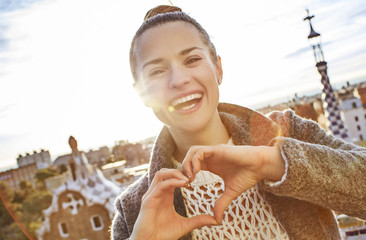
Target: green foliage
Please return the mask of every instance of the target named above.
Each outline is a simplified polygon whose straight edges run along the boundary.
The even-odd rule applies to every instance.
[[[59,171],[61,174],[67,171],[68,170],[66,165],[65,164],[61,164],[59,167]]]
[[[44,183],[44,181],[48,178],[55,176],[60,175],[60,172],[58,170],[49,168],[44,168],[46,169],[41,169],[36,172],[35,177],[38,182],[40,182]]]
[[[36,172],[35,177],[36,180],[38,184],[36,185],[40,188],[44,190],[46,190],[46,187],[45,180],[51,177],[55,176],[60,175],[60,173],[57,169],[49,168],[44,168],[46,169],[41,169]]]
[[[42,191],[36,190],[38,191],[33,192],[24,202],[22,206],[23,207],[23,211],[27,212],[34,216],[39,217],[43,216],[42,215],[42,210],[48,208],[50,205],[52,201],[52,193],[48,191]]]
[[[20,203],[24,202],[27,197],[33,192],[34,192],[34,189],[31,183],[25,180],[22,180],[19,184],[19,186],[21,190],[19,191],[14,191],[14,194],[13,203]]]
[[[15,191],[14,193],[14,197],[12,202],[15,203],[21,203],[25,200],[26,196],[22,191]]]
[[[15,240],[13,239],[20,240],[29,240],[29,239],[20,229],[18,225],[14,222],[13,223],[5,226],[1,226],[0,237],[1,240]]]
[[[14,194],[14,193],[7,183],[8,182],[2,181],[0,181],[0,190],[1,198],[3,201],[10,202],[13,200]]]
[[[366,147],[366,141],[361,141],[359,145],[363,147]]]
[[[20,188],[22,191],[26,191],[33,190],[33,187],[31,183],[25,180],[21,180],[19,184]]]
[[[5,226],[10,224],[14,221],[13,220],[6,206],[8,206],[8,204],[5,206],[4,202],[1,199],[0,202],[0,229],[1,229]]]
[[[42,224],[42,211],[50,206],[52,202],[52,193],[41,189],[34,189],[30,183],[25,181],[20,183],[21,191],[14,191],[4,182],[0,181],[0,189],[1,199],[5,200],[5,205],[1,200],[0,209],[0,239],[28,239],[16,223],[9,212],[11,212],[21,226],[32,238],[36,239],[36,231]]]
[[[28,239],[18,226],[14,221],[13,217],[11,216],[10,211],[15,217],[16,211],[20,209],[20,205],[12,203],[15,195],[13,191],[6,182],[0,181],[0,217],[0,239],[8,240],[17,239],[21,240]]]

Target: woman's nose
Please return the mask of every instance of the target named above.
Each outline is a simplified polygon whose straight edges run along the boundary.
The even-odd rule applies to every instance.
[[[172,68],[170,76],[169,85],[170,88],[176,88],[186,84],[186,83],[190,82],[190,78],[191,79],[188,71],[182,67],[175,67],[173,68]]]

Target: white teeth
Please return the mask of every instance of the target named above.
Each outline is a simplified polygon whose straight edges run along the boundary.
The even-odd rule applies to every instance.
[[[202,94],[200,93],[196,93],[194,94],[188,95],[181,98],[177,99],[172,102],[172,104],[174,107],[178,105],[179,104],[195,99],[201,98],[202,96]],[[192,107],[192,105],[190,106],[188,106],[183,109],[186,109]]]
[[[187,106],[182,108],[182,110],[186,110],[194,107],[196,104],[191,104],[193,105]]]

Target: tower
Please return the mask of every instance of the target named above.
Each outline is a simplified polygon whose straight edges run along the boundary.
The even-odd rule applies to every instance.
[[[306,9],[307,15],[304,19],[304,21],[308,20],[310,27],[310,34],[308,35],[308,39],[313,51],[317,69],[321,76],[322,90],[322,94],[323,106],[325,110],[325,115],[328,120],[326,125],[334,136],[346,140],[348,136],[347,130],[342,121],[340,111],[340,107],[337,98],[331,85],[327,73],[327,63],[324,58],[323,49],[322,51],[321,43],[320,34],[316,32],[313,28],[311,21],[314,15],[309,16],[309,11]]]

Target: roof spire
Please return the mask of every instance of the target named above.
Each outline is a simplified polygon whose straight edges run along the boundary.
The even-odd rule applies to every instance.
[[[316,32],[313,28],[311,23],[311,19],[314,18],[314,15],[309,16],[311,15],[309,15],[309,11],[310,10],[306,9],[307,16],[304,19],[304,21],[307,20],[309,21],[310,29],[310,33],[308,37],[308,39],[320,36],[320,34]]]

